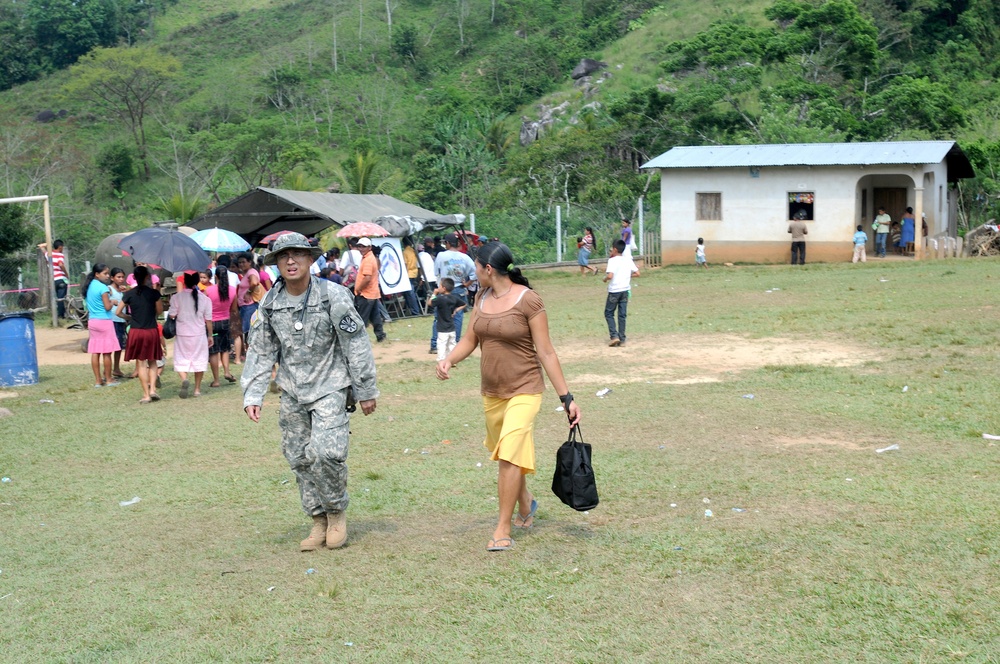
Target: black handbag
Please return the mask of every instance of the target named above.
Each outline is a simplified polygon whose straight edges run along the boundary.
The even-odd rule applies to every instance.
[[[165,339],[173,339],[176,335],[176,318],[168,316],[164,322],[162,328],[162,334]]]
[[[591,445],[583,442],[578,424],[571,429],[569,439],[557,450],[556,463],[551,490],[563,503],[578,511],[586,511],[594,508],[600,503],[591,458]]]

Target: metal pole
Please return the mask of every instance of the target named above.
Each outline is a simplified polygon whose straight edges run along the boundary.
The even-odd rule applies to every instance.
[[[54,329],[58,327],[58,315],[56,291],[54,281],[54,270],[52,254],[54,250],[52,244],[53,240],[52,235],[50,219],[50,210],[48,197],[46,196],[43,201],[43,215],[48,255],[47,265],[48,267],[48,285],[50,293],[50,305],[51,325]]]
[[[52,321],[51,322],[52,327],[58,327],[57,312],[57,307],[53,274],[52,257],[52,237],[50,221],[49,202],[49,197],[46,195],[5,198],[0,199],[0,204],[31,202],[43,202],[43,212],[45,236],[48,256],[46,262],[48,269],[48,277],[50,296],[50,309]]]
[[[923,246],[924,239],[922,229],[923,199],[924,187],[915,187],[914,192],[915,196],[914,205],[914,259],[919,260],[924,257]]]
[[[562,242],[561,219],[561,206],[556,206],[556,234],[557,244],[556,251],[557,253],[556,258],[556,262],[562,262]]]
[[[640,256],[644,256],[644,221],[643,202],[643,198],[641,195],[638,200],[638,217],[639,233],[638,250]]]
[[[470,213],[469,217],[470,219],[470,230],[474,233],[476,233],[475,217],[475,213]]]

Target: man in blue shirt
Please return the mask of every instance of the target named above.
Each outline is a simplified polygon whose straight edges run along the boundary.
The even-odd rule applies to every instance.
[[[459,297],[471,307],[472,303],[468,303],[468,287],[475,278],[475,265],[472,259],[466,254],[458,250],[459,239],[457,234],[451,233],[445,239],[448,248],[436,256],[434,263],[436,276],[439,284],[443,278],[447,277],[452,279],[455,285],[452,294]],[[456,342],[461,340],[462,325],[464,314],[464,309],[455,313],[454,318],[456,337]],[[436,318],[432,330],[430,352],[437,354],[437,323]]]

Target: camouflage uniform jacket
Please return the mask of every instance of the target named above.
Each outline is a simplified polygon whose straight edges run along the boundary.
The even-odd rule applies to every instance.
[[[370,341],[365,326],[357,312],[350,292],[343,286],[312,276],[304,316],[302,310],[303,301],[294,304],[281,281],[266,294],[252,322],[248,336],[249,346],[241,381],[244,392],[244,408],[251,405],[262,405],[273,365],[279,363],[276,384],[299,403],[310,403],[351,385],[357,401],[376,399],[379,395],[376,383],[376,369]],[[300,321],[302,330],[294,329]]]

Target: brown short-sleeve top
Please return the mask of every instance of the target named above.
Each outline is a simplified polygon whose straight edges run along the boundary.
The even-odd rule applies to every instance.
[[[482,312],[482,300],[491,293],[491,289],[485,289],[481,294],[474,313],[473,329],[481,347],[481,393],[485,396],[507,399],[520,394],[540,394],[544,389],[541,365],[537,356],[528,322],[546,309],[541,299],[532,289],[525,290],[512,307],[504,312],[491,314]]]

